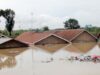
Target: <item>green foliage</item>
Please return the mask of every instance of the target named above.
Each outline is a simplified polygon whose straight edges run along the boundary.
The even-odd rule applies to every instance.
[[[46,27],[43,27],[43,31],[48,31],[49,30],[48,26],[44,26]]]
[[[69,20],[64,22],[65,26],[64,27],[68,29],[76,29],[80,28],[80,26],[77,20],[75,19],[69,19]]]
[[[20,35],[21,33],[29,31],[30,30],[15,30],[13,31],[11,36],[9,35],[7,30],[2,30],[4,31],[0,31],[1,34],[2,32],[2,34],[12,38],[14,38]]]
[[[41,32],[43,30],[41,30],[37,28],[36,30],[35,28],[35,32]]]
[[[85,28],[86,30],[95,35],[96,35],[100,34],[100,27],[98,27],[90,25],[86,25]]]
[[[9,33],[10,37],[11,35],[11,33],[13,29],[15,21],[14,22],[15,12],[14,11],[10,9],[5,9],[7,10],[0,10],[0,16],[3,16],[6,20],[6,28]]]
[[[38,32],[49,31],[49,27],[47,26],[44,27],[39,29],[39,28],[33,30],[34,32]]]
[[[0,12],[0,16],[4,16],[4,10],[1,9]]]

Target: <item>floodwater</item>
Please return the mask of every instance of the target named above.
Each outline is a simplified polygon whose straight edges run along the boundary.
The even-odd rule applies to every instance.
[[[100,63],[88,62],[82,62],[76,61],[72,62],[64,60],[68,57],[73,56],[90,55],[100,55],[100,46],[96,43],[73,43],[75,44],[64,45],[66,44],[52,45],[45,45],[41,46],[41,45],[36,46],[32,46],[28,48],[22,48],[8,49],[4,49],[0,50],[0,75],[100,75]]]

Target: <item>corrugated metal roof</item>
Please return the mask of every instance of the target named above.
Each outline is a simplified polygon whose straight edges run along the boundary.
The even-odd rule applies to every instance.
[[[10,40],[12,39],[10,38],[0,38],[0,44],[1,44]]]

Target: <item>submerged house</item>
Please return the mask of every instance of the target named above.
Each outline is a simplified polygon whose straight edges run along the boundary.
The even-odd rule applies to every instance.
[[[63,38],[68,40],[73,43],[78,43],[81,42],[79,43],[84,42],[97,42],[97,37],[96,37],[87,31],[83,29],[69,29],[67,30],[63,30],[56,32],[56,35],[61,36]]]
[[[51,31],[39,32],[27,32],[23,33],[16,38],[18,40],[25,43],[30,44],[40,45],[43,44],[41,45],[50,44],[67,44],[75,42],[73,43],[83,42],[81,43],[86,42],[96,42],[97,40],[97,38],[93,35],[87,31],[83,29],[69,29],[67,30],[55,30]]]
[[[28,44],[31,45],[32,44],[39,45],[43,44],[41,45],[50,44],[66,44],[70,43],[68,40],[61,37],[55,34],[53,33],[55,32],[49,31],[47,32],[37,32],[39,33],[35,32],[37,33],[33,32],[26,32],[21,34],[21,35],[16,38],[16,39],[20,41]]]
[[[0,49],[13,48],[26,47],[28,47],[28,44],[26,44],[17,40],[10,38],[4,35],[0,34]]]

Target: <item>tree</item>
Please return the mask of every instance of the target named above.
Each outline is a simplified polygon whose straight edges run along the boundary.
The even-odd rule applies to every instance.
[[[69,19],[69,20],[64,22],[65,26],[64,27],[68,29],[76,29],[80,28],[80,26],[77,20],[75,19]]]
[[[15,21],[14,22],[15,12],[14,11],[10,9],[5,9],[7,10],[0,10],[0,16],[3,16],[6,20],[6,28],[9,33],[10,37],[11,35],[11,33],[13,29]]]
[[[6,28],[9,33],[10,37],[11,35],[11,33],[13,29],[15,21],[14,22],[15,12],[14,11],[10,9],[6,9],[4,12],[4,15],[3,15],[6,20]]]
[[[3,16],[4,14],[4,10],[1,9],[0,12],[0,16]]]
[[[46,25],[44,28],[43,26],[43,31],[48,31],[49,29],[48,25],[47,27]]]

